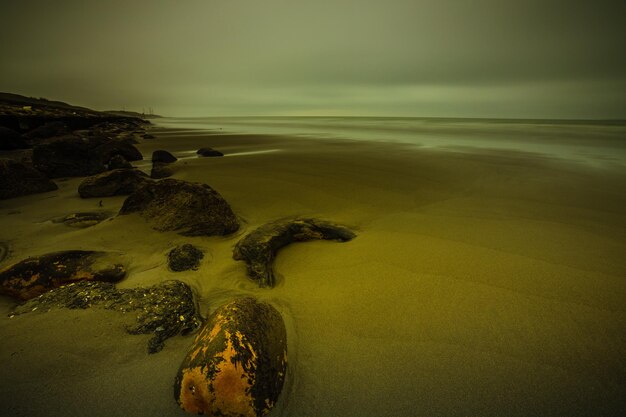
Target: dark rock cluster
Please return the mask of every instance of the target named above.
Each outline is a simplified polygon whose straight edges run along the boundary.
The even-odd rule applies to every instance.
[[[189,333],[201,325],[202,320],[198,313],[191,288],[181,281],[169,280],[154,286],[126,289],[117,289],[113,283],[90,281],[84,281],[70,284],[46,293],[17,307],[12,314],[21,314],[34,311],[45,312],[52,309],[63,308],[77,309],[98,308],[112,310],[133,315],[136,320],[125,328],[129,334],[154,334],[148,343],[148,353],[158,353],[164,346],[165,340],[176,335]]]
[[[11,162],[3,162],[0,168],[0,200],[19,196],[53,190],[57,188],[50,179],[69,177],[95,175],[111,169],[132,168],[129,161],[135,161],[143,159],[141,152],[133,145],[145,132],[146,121],[136,117],[121,116],[68,105],[64,103],[29,98],[0,92],[0,149]],[[25,107],[21,104],[32,104]]]
[[[50,191],[57,190],[58,186],[41,172],[21,162],[5,159],[0,159],[0,199],[7,199],[25,195],[40,193]]]

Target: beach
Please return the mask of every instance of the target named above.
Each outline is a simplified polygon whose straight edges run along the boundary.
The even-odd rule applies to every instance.
[[[615,416],[626,412],[626,156],[623,150],[624,126],[516,126],[516,141],[542,144],[537,150],[488,142],[456,141],[440,147],[389,138],[388,130],[333,137],[302,125],[297,131],[281,132],[212,121],[218,128],[201,128],[188,121],[163,119],[149,130],[157,138],[136,145],[146,159],[132,164],[149,173],[151,152],[163,148],[178,157],[172,178],[208,184],[223,196],[243,224],[238,232],[224,237],[185,237],[172,232],[157,232],[137,215],[113,217],[89,228],[77,229],[52,221],[69,213],[98,210],[118,212],[126,196],[81,199],[76,190],[82,178],[57,179],[58,190],[0,201],[0,240],[10,247],[1,267],[28,257],[65,249],[105,250],[119,253],[127,265],[128,277],[117,285],[120,289],[151,285],[177,278],[192,286],[203,317],[235,297],[248,294],[273,305],[282,315],[287,328],[289,364],[285,387],[271,416]],[[123,328],[129,317],[106,310],[56,310],[11,316],[16,301],[0,297],[0,401],[4,416],[183,416],[173,397],[173,379],[194,335],[168,338],[161,353],[146,353],[147,335],[128,335]],[[293,216],[321,218],[347,226],[358,234],[351,242],[315,241],[290,245],[281,250],[274,263],[279,283],[273,288],[261,288],[247,277],[245,264],[232,259],[233,247],[242,236],[267,222]],[[206,252],[199,271],[168,271],[166,255],[176,244],[192,243]],[[225,154],[218,158],[197,158],[196,150],[207,145]],[[482,138],[497,127],[490,123],[471,133]],[[440,136],[462,136],[457,123]],[[594,131],[604,142],[582,140]],[[430,124],[421,134],[437,140]]]

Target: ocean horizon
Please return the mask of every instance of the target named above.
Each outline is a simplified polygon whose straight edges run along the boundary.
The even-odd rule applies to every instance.
[[[254,134],[326,139],[387,142],[411,145],[421,148],[462,152],[474,152],[478,150],[513,151],[536,154],[540,156],[605,167],[626,167],[626,121],[618,120],[509,119],[409,117],[301,116],[231,116],[227,117],[166,117],[152,120],[158,126],[178,130],[187,130],[213,132],[223,134]]]

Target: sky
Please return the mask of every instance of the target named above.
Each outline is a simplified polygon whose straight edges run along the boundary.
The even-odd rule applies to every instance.
[[[169,116],[381,116],[626,119],[626,1],[498,0],[200,0],[64,1],[23,0],[0,2],[0,91],[60,100],[97,109],[149,110]]]

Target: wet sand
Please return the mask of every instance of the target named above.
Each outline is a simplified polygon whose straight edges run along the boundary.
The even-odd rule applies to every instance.
[[[242,230],[230,237],[192,238],[154,231],[136,215],[114,218],[87,229],[74,229],[50,220],[76,211],[119,210],[125,197],[98,199],[81,200],[76,191],[81,178],[59,182],[59,191],[0,201],[0,241],[9,242],[10,252],[1,265],[54,250],[81,249],[119,251],[128,264],[129,275],[120,287],[151,285],[165,279],[182,279],[196,290],[203,315],[237,295],[253,295],[275,305],[287,323],[290,364],[287,382],[273,416],[576,416],[612,416],[626,411],[626,169],[618,167],[595,167],[524,152],[459,149],[444,152],[391,143],[321,140],[258,135],[216,135],[205,132],[154,128],[157,139],[137,145],[148,159],[154,149],[165,149],[180,157],[174,178],[207,183],[221,193],[245,223]],[[7,317],[14,301],[0,298],[0,403],[5,416],[126,416],[183,415],[173,400],[172,380],[193,336],[169,338],[162,353],[146,354],[147,336],[127,336],[122,327],[127,318],[111,311],[58,311]],[[293,215],[314,216],[345,224],[357,230],[358,238],[346,243],[320,241],[291,245],[280,252],[275,265],[280,279],[275,289],[260,289],[246,277],[244,264],[231,259],[232,247],[245,232],[271,220]],[[168,272],[165,254],[174,246],[188,241],[208,251],[198,272]],[[194,151],[206,145],[226,153],[224,158],[196,158]]]

